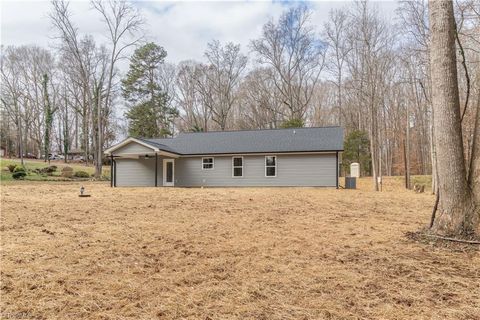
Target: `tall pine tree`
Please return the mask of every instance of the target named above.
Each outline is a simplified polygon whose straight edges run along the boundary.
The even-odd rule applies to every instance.
[[[122,81],[122,92],[124,97],[130,105],[130,109],[126,114],[129,124],[128,132],[130,136],[137,136],[149,138],[161,136],[162,137],[172,135],[171,129],[173,120],[177,114],[176,109],[166,106],[167,96],[164,89],[160,86],[159,77],[160,67],[164,62],[167,52],[161,47],[154,43],[150,42],[136,49],[131,59],[129,70],[126,76]]]
[[[42,83],[44,99],[45,126],[44,141],[44,148],[45,158],[44,160],[46,163],[47,159],[50,163],[50,147],[51,141],[50,141],[52,129],[53,122],[53,118],[56,108],[52,107],[49,97],[48,88],[48,83],[49,79],[47,74],[44,74]]]

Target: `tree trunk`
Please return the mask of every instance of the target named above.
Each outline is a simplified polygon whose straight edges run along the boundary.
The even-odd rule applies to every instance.
[[[370,139],[371,157],[371,166],[373,182],[373,186],[375,191],[379,191],[378,181],[377,166],[376,150],[377,146],[375,142],[374,141],[375,137],[372,135],[370,135]]]
[[[407,104],[406,111],[406,129],[405,152],[405,175],[406,179],[405,183],[406,185],[406,189],[410,189],[411,188],[410,177],[410,119],[409,108]]]
[[[21,165],[24,166],[24,157],[23,153],[24,153],[23,145],[22,128],[21,119],[18,112],[18,102],[16,101],[14,101],[17,112],[16,118],[17,122],[18,145],[19,155],[21,161]]]
[[[480,206],[480,89],[477,100],[476,115],[473,136],[473,141],[470,161],[469,164],[469,172],[468,181],[471,189],[473,193],[474,200],[477,206],[477,211]],[[474,221],[474,225],[476,225],[477,233],[480,233],[479,226],[480,212],[477,212],[477,215],[473,217]],[[480,66],[479,68],[479,77],[480,75]]]
[[[405,183],[405,187],[406,189],[410,189],[410,185],[408,168],[407,159],[406,142],[407,141],[403,140],[403,145],[404,163],[404,167]]]
[[[88,110],[90,103],[89,99],[87,99],[88,91],[89,90],[88,85],[84,85],[83,91],[83,95],[82,118],[82,136],[81,141],[84,154],[84,157],[85,165],[88,166],[89,158],[89,114]]]
[[[378,149],[378,145],[376,125],[375,119],[376,113],[374,113],[373,104],[371,107],[370,105],[371,111],[370,136],[371,168],[372,171],[373,185],[375,191],[379,191],[378,176],[379,176],[378,171],[378,162],[377,164],[378,159],[377,155]]]
[[[436,233],[446,235],[467,235],[474,232],[473,219],[475,208],[471,191],[467,184],[466,170],[464,158],[460,116],[460,108],[456,62],[455,43],[455,25],[452,2],[429,0],[429,12],[431,32],[431,48],[430,52],[432,83],[432,103],[434,111],[434,126],[437,161],[438,188],[440,195],[438,210],[432,229]]]
[[[67,163],[68,161],[68,156],[70,145],[69,136],[68,117],[68,105],[66,93],[65,91],[65,102],[64,100],[65,106],[64,125],[64,130],[63,134],[64,136],[63,140],[63,144],[64,162]]]
[[[79,114],[76,110],[75,112],[75,149],[79,149],[79,119]]]
[[[29,151],[28,145],[29,141],[28,136],[29,138],[29,125],[28,121],[25,116],[24,120],[24,124],[23,139],[23,143],[24,147],[23,152],[24,155],[27,155]]]
[[[97,115],[96,119],[97,123],[96,135],[96,139],[95,159],[96,157],[95,166],[95,178],[100,178],[102,173],[102,165],[103,147],[102,149],[103,142],[103,138],[102,134],[103,130],[102,125],[102,105],[101,92],[102,84],[100,83],[97,88],[96,98],[97,100]]]
[[[434,135],[434,129],[433,122],[434,114],[432,111],[432,122],[430,130],[430,143],[431,161],[432,175],[431,173],[432,179],[432,188],[431,190],[432,194],[436,194],[438,189],[437,183],[438,179],[437,172],[437,161],[435,148]]]

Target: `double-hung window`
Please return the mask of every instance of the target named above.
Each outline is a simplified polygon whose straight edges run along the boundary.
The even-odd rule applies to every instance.
[[[277,171],[277,165],[276,156],[265,156],[265,176],[268,177],[276,177]]]
[[[202,169],[205,170],[210,170],[214,169],[214,158],[212,157],[206,157],[202,158]]]
[[[232,157],[232,173],[233,177],[243,177],[243,157]]]

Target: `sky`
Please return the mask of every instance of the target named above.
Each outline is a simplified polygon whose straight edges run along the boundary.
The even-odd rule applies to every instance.
[[[204,53],[207,43],[216,38],[222,42],[230,41],[240,44],[243,52],[249,54],[249,41],[260,36],[263,24],[270,19],[277,19],[286,8],[297,3],[290,1],[249,1],[136,1],[132,3],[140,10],[146,21],[146,31],[147,40],[152,41],[164,47],[168,54],[166,61],[173,63],[189,59],[204,61]],[[55,34],[48,17],[51,6],[50,1],[18,1],[0,0],[1,20],[0,44],[5,45],[14,45],[35,44],[40,46],[53,48],[57,42]],[[71,1],[70,6],[73,21],[82,34],[91,34],[99,43],[106,42],[106,29],[97,12],[92,10],[88,1]],[[327,20],[330,10],[352,5],[352,2],[336,1],[317,1],[311,3],[313,10],[312,22],[318,25],[318,30]],[[393,1],[381,1],[375,2],[381,12],[388,19],[393,19],[397,3]]]

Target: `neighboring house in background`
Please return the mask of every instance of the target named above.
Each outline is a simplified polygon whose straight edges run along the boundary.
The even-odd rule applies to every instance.
[[[81,149],[73,149],[69,151],[68,150],[67,159],[70,160],[84,160],[84,151]]]
[[[128,138],[104,152],[112,158],[111,182],[112,186],[178,186],[185,187],[256,186],[307,186],[338,187],[338,178],[340,157],[343,150],[343,129],[339,127],[319,127],[313,128],[203,132],[195,133],[181,133],[175,138],[152,139]]]

